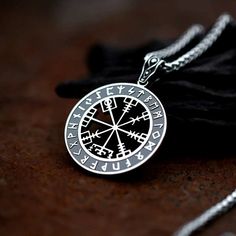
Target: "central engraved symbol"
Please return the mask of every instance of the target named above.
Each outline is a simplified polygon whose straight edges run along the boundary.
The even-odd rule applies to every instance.
[[[89,153],[97,157],[105,159],[120,159],[125,158],[133,153],[147,141],[150,128],[150,116],[146,107],[137,99],[127,96],[110,96],[112,97],[106,98],[91,106],[86,114],[82,118],[81,129],[79,135],[82,143]]]

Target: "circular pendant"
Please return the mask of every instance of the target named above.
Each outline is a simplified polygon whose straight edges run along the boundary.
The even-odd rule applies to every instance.
[[[165,135],[167,124],[165,111],[159,99],[150,91],[144,87],[136,84],[126,83],[114,83],[99,88],[91,92],[80,100],[74,107],[68,117],[65,127],[65,141],[68,151],[73,159],[82,167],[89,171],[99,174],[117,174],[129,171],[139,166],[145,162],[153,155],[160,145]]]

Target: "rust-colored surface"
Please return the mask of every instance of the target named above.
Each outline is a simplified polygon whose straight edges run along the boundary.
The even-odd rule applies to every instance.
[[[71,160],[64,145],[63,132],[66,116],[76,101],[61,99],[54,94],[54,87],[59,81],[76,78],[86,74],[85,58],[87,50],[94,42],[101,41],[123,46],[133,46],[155,37],[174,37],[193,22],[209,24],[223,11],[236,9],[236,1],[193,1],[165,1],[146,1],[147,6],[142,1],[121,1],[113,12],[96,15],[100,10],[92,4],[83,5],[78,14],[83,14],[83,18],[71,13],[77,6],[65,8],[74,1],[56,1],[52,4],[42,1],[27,4],[22,1],[17,1],[13,4],[1,3],[0,12],[1,25],[0,46],[0,216],[0,236],[7,236],[77,235],[90,236],[94,235],[117,236],[171,235],[180,225],[191,219],[222,198],[236,187],[236,155],[210,154],[197,155],[191,154],[182,156],[168,153],[168,148],[163,149],[146,165],[135,173],[114,178],[105,178],[87,174]],[[236,233],[236,210],[234,209],[201,233],[201,235],[219,235],[224,232],[229,231]]]

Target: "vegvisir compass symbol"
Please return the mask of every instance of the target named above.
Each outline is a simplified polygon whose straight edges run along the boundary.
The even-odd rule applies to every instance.
[[[90,171],[103,174],[115,174],[128,171],[140,165],[153,155],[153,154],[159,146],[164,136],[166,128],[166,119],[165,112],[160,102],[154,94],[144,87],[135,84],[123,83],[104,86],[93,91],[81,100],[73,109],[68,118],[65,129],[65,139],[68,150],[73,159],[81,166]]]
[[[88,112],[83,117],[81,121],[81,134],[78,134],[81,138],[82,145],[91,153],[88,154],[98,157],[112,159],[118,159],[125,158],[129,155],[141,145],[144,143],[147,138],[150,127],[149,125],[151,116],[145,108],[139,101],[131,97],[115,96],[114,95],[101,100],[99,103],[88,109]],[[129,116],[130,110],[135,114],[140,114],[135,117]],[[142,125],[136,125],[137,122],[142,123]],[[130,145],[131,141],[135,142]]]

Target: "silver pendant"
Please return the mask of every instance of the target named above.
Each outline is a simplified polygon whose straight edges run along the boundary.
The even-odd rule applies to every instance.
[[[127,83],[114,83],[96,89],[91,92],[80,100],[74,107],[68,117],[65,127],[65,141],[68,151],[75,162],[88,171],[99,174],[110,175],[122,173],[129,171],[141,165],[149,159],[156,151],[159,147],[165,135],[167,124],[166,115],[163,107],[156,95],[144,87],[137,84]]]

